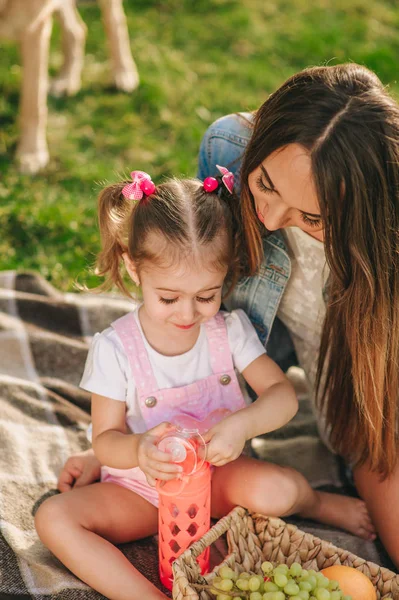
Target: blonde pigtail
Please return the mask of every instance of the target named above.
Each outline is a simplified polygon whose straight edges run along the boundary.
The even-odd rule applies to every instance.
[[[101,241],[101,249],[96,262],[96,274],[104,278],[104,282],[95,290],[102,291],[108,290],[113,286],[117,286],[122,293],[130,298],[131,295],[123,279],[122,270],[123,254],[128,251],[128,226],[139,202],[133,202],[122,195],[122,190],[128,182],[120,182],[106,187],[99,195],[98,204],[98,218]]]

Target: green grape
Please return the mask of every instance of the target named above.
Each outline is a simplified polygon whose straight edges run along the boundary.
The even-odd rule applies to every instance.
[[[283,588],[288,583],[288,579],[285,574],[284,574],[280,572],[276,572],[274,575],[274,581],[278,587]]]
[[[309,600],[309,591],[305,590],[300,590],[297,596],[301,598],[301,600]]]
[[[265,593],[264,593],[262,597],[262,600],[274,600],[274,593],[273,591],[269,591]],[[285,600],[285,598],[282,599]]]
[[[230,579],[223,579],[218,586],[218,590],[219,589],[226,592],[231,590],[232,589],[234,584],[232,580]]]
[[[251,576],[251,574],[247,572],[242,572],[239,576],[240,578],[249,579]]]
[[[290,600],[300,600],[302,599],[298,596],[296,595],[294,596],[290,596]]]
[[[231,597],[229,595],[223,594],[219,594],[216,596],[216,600],[231,600]]]
[[[250,600],[262,600],[262,594],[256,591],[252,591],[249,597]]]
[[[310,571],[309,571],[309,575],[307,581],[308,582],[311,584],[311,590],[313,590],[316,588],[317,584],[316,576],[311,574],[310,575]]]
[[[249,579],[240,577],[236,582],[236,586],[239,590],[244,591],[250,590],[249,589]]]
[[[257,574],[252,577],[256,577],[259,581],[259,588],[255,591],[257,591],[262,594],[265,590],[264,589],[264,578],[263,574]]]
[[[273,567],[272,563],[268,561],[264,561],[261,566],[261,568],[264,574],[267,575],[273,571]]]
[[[233,579],[234,575],[234,571],[229,567],[227,566],[223,566],[219,571],[219,576],[223,579]]]
[[[314,578],[317,574],[317,572],[315,570],[311,569],[309,570],[308,571],[308,575],[310,576],[314,576]]]
[[[264,582],[264,591],[266,592],[270,592],[279,591],[279,587],[274,583],[271,581],[266,581],[268,582]]]
[[[279,564],[276,568],[277,569],[279,569],[285,572],[286,573],[287,573],[289,569],[288,565],[287,565],[283,563]]]
[[[330,580],[320,573],[318,573],[316,577],[317,583],[317,587],[320,588],[328,588]]]
[[[352,600],[352,596],[348,595],[344,595],[346,596],[343,596],[342,600]]]
[[[328,585],[328,589],[332,591],[340,589],[339,588],[339,582],[335,580],[330,580]]]
[[[212,585],[217,589],[222,589],[219,587],[222,581],[223,581],[221,577],[215,577],[212,582]]]
[[[342,598],[342,592],[339,590],[332,590],[330,596],[330,600],[341,600]]]
[[[314,592],[314,594],[317,600],[330,600],[331,596],[329,591],[324,587],[318,587]]]
[[[283,591],[279,590],[274,592],[272,600],[285,600],[285,595]]]
[[[284,588],[284,591],[286,595],[291,596],[295,596],[299,593],[300,589],[298,585],[292,580],[288,582]]]
[[[290,575],[293,577],[297,577],[301,576],[302,572],[302,567],[299,563],[295,562],[290,566],[289,571]]]
[[[300,576],[300,580],[302,581],[306,581],[309,575],[309,574],[308,570],[304,569],[302,569],[302,572]]]
[[[260,587],[261,582],[260,582],[258,577],[256,576],[254,576],[249,579],[249,590],[253,592],[257,591]]]
[[[313,587],[311,582],[309,581],[300,581],[298,585],[299,585],[300,590],[307,591],[309,592],[312,591]]]

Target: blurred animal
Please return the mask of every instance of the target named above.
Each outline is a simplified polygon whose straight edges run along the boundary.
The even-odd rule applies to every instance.
[[[23,70],[23,74],[19,114],[21,134],[17,149],[17,156],[22,172],[35,173],[47,164],[49,157],[46,138],[48,77],[48,57],[53,15],[59,18],[62,32],[63,64],[59,74],[52,82],[50,90],[55,95],[73,95],[80,89],[86,33],[87,29],[76,8],[76,0],[0,0],[0,37],[14,39],[20,42]],[[119,89],[129,92],[136,88],[139,81],[137,69],[131,54],[126,19],[123,9],[122,0],[98,0],[100,5],[110,48],[114,82]]]

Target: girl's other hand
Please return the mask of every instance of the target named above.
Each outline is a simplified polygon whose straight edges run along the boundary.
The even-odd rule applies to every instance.
[[[206,459],[209,463],[217,467],[222,466],[234,460],[240,456],[244,448],[246,441],[245,433],[242,426],[234,416],[232,416],[225,419],[206,432],[203,437],[207,444]]]
[[[151,486],[155,486],[156,479],[167,481],[176,478],[181,473],[182,469],[179,465],[171,462],[171,455],[157,449],[157,444],[162,436],[169,432],[175,431],[175,427],[170,423],[164,422],[147,431],[141,438],[138,445],[137,457],[139,466],[145,474],[148,482]]]
[[[70,490],[75,487],[82,487],[92,483],[100,479],[101,466],[91,447],[90,449],[86,450],[69,457],[63,467],[61,472],[58,477],[57,488],[60,492],[65,492]]]

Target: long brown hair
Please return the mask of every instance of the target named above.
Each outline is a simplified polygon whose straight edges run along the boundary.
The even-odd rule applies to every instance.
[[[177,260],[189,260],[191,265],[196,264],[200,267],[204,257],[210,261],[212,268],[218,269],[228,267],[227,280],[232,288],[238,276],[238,256],[236,240],[240,234],[236,209],[237,203],[220,182],[218,191],[210,193],[205,191],[201,181],[193,179],[171,179],[156,187],[155,193],[136,202],[123,197],[122,190],[129,181],[124,181],[108,186],[100,193],[98,201],[98,214],[101,239],[101,250],[97,258],[96,273],[104,278],[104,283],[95,289],[101,291],[116,285],[127,297],[132,296],[125,282],[122,255],[126,252],[139,272],[144,262],[163,266],[172,264]],[[157,245],[151,244],[151,234],[158,234]]]
[[[252,137],[247,148],[242,167],[242,216],[251,273],[255,273],[262,259],[262,234],[255,214],[253,198],[248,186],[248,177],[272,152],[291,143],[301,144],[308,151],[325,231],[325,253],[331,272],[328,288],[328,301],[320,348],[316,389],[318,406],[325,412],[331,443],[337,452],[357,466],[368,462],[370,468],[385,477],[392,473],[396,464],[398,448],[397,430],[399,390],[399,108],[374,73],[354,63],[334,66],[309,68],[293,76],[271,95],[256,113]]]

